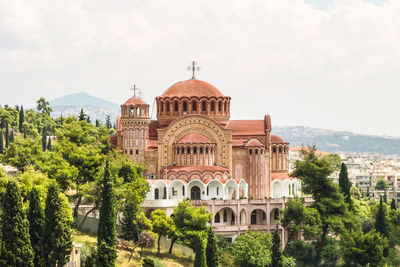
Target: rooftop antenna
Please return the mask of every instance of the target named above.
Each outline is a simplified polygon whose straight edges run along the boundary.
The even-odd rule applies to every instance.
[[[191,66],[188,66],[187,69],[188,70],[192,72],[192,78],[190,79],[196,79],[195,76],[195,71],[200,71],[200,67],[195,65],[198,64],[194,61],[193,60]]]

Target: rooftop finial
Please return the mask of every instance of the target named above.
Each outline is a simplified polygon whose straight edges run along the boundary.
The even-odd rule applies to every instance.
[[[132,85],[134,86],[130,89],[134,92],[134,96],[132,97],[136,97],[136,93],[138,90],[139,97],[141,97],[141,93],[139,88],[135,85]]]
[[[198,66],[196,66],[196,62],[194,61],[192,61],[192,65],[187,67],[188,70],[191,71],[192,71],[192,78],[190,79],[196,79],[195,76],[195,71],[200,71],[200,67]]]

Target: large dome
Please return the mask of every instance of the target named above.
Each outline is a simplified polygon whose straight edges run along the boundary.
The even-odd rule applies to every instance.
[[[168,90],[161,97],[171,97],[169,98],[178,97],[178,98],[185,97],[224,97],[224,95],[214,86],[207,82],[195,79],[190,80],[182,81],[175,84],[168,88]]]

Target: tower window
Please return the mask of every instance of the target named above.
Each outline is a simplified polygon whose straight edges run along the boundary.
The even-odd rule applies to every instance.
[[[177,150],[177,154],[179,154],[179,150],[180,152],[179,147]]]
[[[133,115],[134,113],[134,108],[132,106],[130,109],[130,114]]]
[[[255,150],[255,154],[258,154],[258,150],[256,148]]]
[[[203,147],[200,147],[200,154],[203,154]]]
[[[133,155],[133,151],[134,150],[130,149],[130,155]]]
[[[218,102],[218,111],[221,111],[222,109],[222,102]]]
[[[276,153],[276,147],[273,147],[273,153]]]
[[[161,103],[161,112],[164,112],[164,103]]]
[[[197,154],[197,148],[195,146],[193,149],[193,153],[196,154]]]
[[[136,155],[140,154],[139,153],[139,150],[137,148],[136,150]]]
[[[183,103],[183,111],[186,112],[187,110],[187,103],[185,100]]]
[[[166,111],[169,112],[170,112],[170,103],[166,103]]]
[[[211,111],[215,111],[215,102],[211,102]]]
[[[208,155],[209,151],[208,147],[206,147],[206,148],[206,152]]]
[[[252,153],[252,149],[250,149],[249,152],[250,156]]]
[[[283,152],[282,151],[282,148],[280,146],[279,148],[279,153]]]
[[[191,149],[188,147],[187,150],[187,154],[190,154]]]
[[[206,102],[202,102],[202,111],[205,112],[206,110]]]
[[[181,153],[184,154],[184,148],[182,146],[181,151]]]
[[[226,113],[227,109],[227,103],[224,103],[224,110]]]
[[[177,112],[178,110],[178,102],[175,102],[174,105],[174,111]]]
[[[194,102],[192,104],[192,109],[193,111],[197,111],[197,104],[198,103]]]

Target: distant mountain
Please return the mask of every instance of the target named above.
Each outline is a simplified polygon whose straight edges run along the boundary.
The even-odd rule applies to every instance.
[[[274,126],[272,132],[282,137],[285,141],[290,142],[290,146],[300,146],[303,144],[307,145],[315,143],[318,149],[330,152],[336,152],[340,151],[347,152],[357,152],[362,153],[400,155],[400,137],[395,137],[379,136],[358,134],[345,131],[338,131],[300,126]]]
[[[114,122],[117,115],[119,115],[120,106],[119,105],[103,99],[95,97],[85,93],[78,93],[64,96],[56,99],[50,102],[50,104],[53,109],[52,116],[57,117],[61,116],[61,113],[65,117],[71,115],[77,116],[80,112],[81,108],[89,116],[93,122],[97,119],[100,119],[104,123],[108,113],[111,117],[112,122]]]

